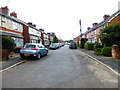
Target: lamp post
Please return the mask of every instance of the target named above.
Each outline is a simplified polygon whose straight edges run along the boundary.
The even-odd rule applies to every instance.
[[[82,39],[82,30],[81,23],[81,19],[79,20],[80,28],[80,36]]]

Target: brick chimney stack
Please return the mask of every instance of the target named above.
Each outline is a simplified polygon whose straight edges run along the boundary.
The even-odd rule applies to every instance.
[[[7,6],[3,7],[1,7],[0,10],[1,11],[6,14],[9,14],[9,10]]]
[[[105,20],[111,16],[105,14],[103,17],[104,21]]]
[[[93,23],[93,27],[99,24],[97,23]]]
[[[32,22],[28,22],[29,25],[33,25]]]
[[[90,30],[92,28],[88,27],[87,30]]]
[[[9,15],[16,18],[17,18],[17,13],[13,12]]]

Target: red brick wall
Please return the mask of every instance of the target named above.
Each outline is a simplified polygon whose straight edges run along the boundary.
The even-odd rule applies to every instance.
[[[42,43],[44,46],[44,36],[42,31],[41,34]]]
[[[30,43],[30,34],[29,36],[28,26],[24,25],[23,26],[23,34],[24,40],[24,44],[29,43]]]
[[[116,23],[120,22],[120,15],[116,16],[113,20],[110,20],[112,21],[108,23],[110,24],[118,24]]]

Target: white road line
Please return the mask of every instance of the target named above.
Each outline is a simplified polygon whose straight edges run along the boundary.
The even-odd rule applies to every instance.
[[[2,70],[0,70],[0,73],[8,70],[18,65],[26,62],[26,60],[19,62],[9,67]]]

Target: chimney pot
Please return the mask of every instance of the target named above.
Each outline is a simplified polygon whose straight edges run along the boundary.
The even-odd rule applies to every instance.
[[[16,18],[17,18],[17,13],[13,12],[9,15]]]
[[[93,27],[99,24],[97,23],[93,23]]]
[[[1,7],[0,10],[1,11],[5,13],[6,14],[10,13],[9,12],[9,10],[7,6],[3,7]]]
[[[110,17],[110,15],[106,15],[106,13],[103,17],[104,21],[105,20]]]

